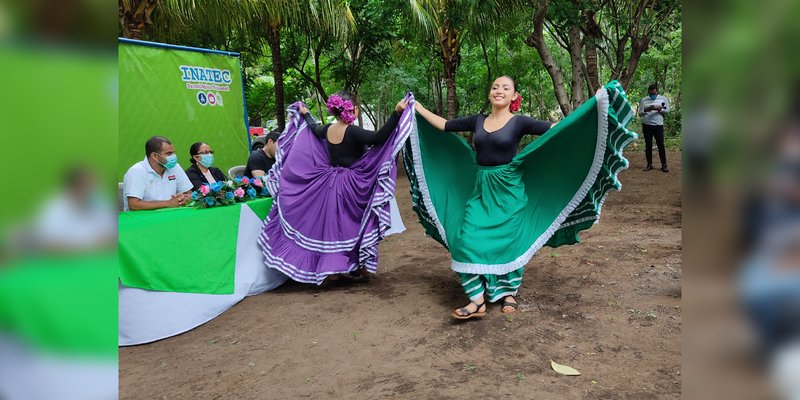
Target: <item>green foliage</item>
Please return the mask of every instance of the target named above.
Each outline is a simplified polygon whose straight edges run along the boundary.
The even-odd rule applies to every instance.
[[[525,43],[532,30],[532,18],[536,3],[520,1],[499,2],[428,0],[400,1],[362,0],[338,1],[303,0],[303,6],[292,9],[275,8],[283,13],[281,43],[285,98],[287,105],[302,99],[317,118],[326,118],[324,103],[326,96],[345,88],[360,97],[363,117],[374,125],[381,125],[407,91],[414,92],[418,101],[441,115],[446,114],[446,91],[441,54],[435,29],[447,19],[460,32],[460,59],[456,76],[456,102],[459,115],[488,112],[488,87],[497,76],[506,75],[513,77],[523,98],[523,113],[540,119],[559,120],[562,115],[554,93],[554,84],[536,50]],[[154,24],[145,37],[154,40],[241,52],[244,67],[248,116],[255,124],[265,125],[274,118],[275,98],[272,77],[272,60],[263,23],[278,18],[268,7],[286,3],[275,0],[215,0],[214,4],[237,3],[228,11],[212,14],[191,0],[164,1],[154,15]],[[626,90],[633,105],[646,95],[647,86],[656,81],[673,107],[665,119],[667,141],[679,147],[682,127],[682,74],[680,6],[676,0],[664,0],[649,6],[638,23],[649,28],[650,43],[643,54]],[[584,10],[595,12],[602,32],[613,32],[615,27],[627,27],[638,0],[617,2],[618,10],[609,9],[608,3],[591,0],[552,0],[547,11],[547,29],[543,38],[553,54],[555,63],[564,73],[566,92],[570,92],[571,60],[563,42],[568,25],[583,23]],[[616,53],[612,39],[600,43],[598,68],[601,84],[612,78]],[[670,7],[678,11],[662,21],[658,20],[661,12]],[[629,42],[622,52],[627,61],[632,49]],[[254,12],[250,17],[242,10]]]
[[[627,91],[631,101],[635,102],[647,95],[647,87],[654,82],[659,85],[660,93],[669,99],[672,110],[665,117],[665,137],[681,137],[682,125],[682,50],[681,42],[682,30],[678,28],[659,37],[649,49],[640,62],[638,70]]]

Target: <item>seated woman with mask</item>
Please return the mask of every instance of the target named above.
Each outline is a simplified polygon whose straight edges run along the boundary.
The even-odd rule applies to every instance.
[[[190,162],[193,164],[185,171],[193,186],[193,190],[198,190],[201,185],[214,183],[219,181],[223,181],[227,179],[226,177],[218,168],[212,167],[214,159],[214,152],[206,142],[196,142],[190,146]]]

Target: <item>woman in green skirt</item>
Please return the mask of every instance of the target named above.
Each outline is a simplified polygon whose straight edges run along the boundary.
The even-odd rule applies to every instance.
[[[515,297],[522,282],[524,267],[536,251],[546,244],[553,247],[578,242],[578,232],[589,227],[598,220],[602,203],[608,190],[621,188],[616,174],[629,166],[621,152],[637,135],[624,128],[634,115],[619,83],[611,82],[554,128],[551,123],[516,114],[522,99],[512,78],[504,75],[494,81],[490,93],[491,113],[447,120],[432,113],[416,102],[415,109],[424,119],[418,119],[416,132],[405,145],[404,160],[412,186],[412,204],[428,234],[450,250],[453,268],[471,302],[466,306],[455,310],[452,315],[459,320],[485,316],[486,300],[493,302],[502,301],[502,313],[514,312],[518,306]],[[475,151],[459,136],[441,131],[473,131]],[[518,153],[520,140],[527,134],[542,135]]]

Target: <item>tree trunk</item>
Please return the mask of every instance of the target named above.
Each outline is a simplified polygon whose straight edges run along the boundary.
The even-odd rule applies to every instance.
[[[598,56],[597,47],[602,39],[602,32],[596,21],[596,16],[595,12],[586,11],[585,16],[586,35],[584,41],[586,56],[586,67],[588,87],[590,96],[594,94],[600,87],[598,61]]]
[[[617,41],[616,54],[616,58],[615,63],[612,67],[612,72],[611,76],[612,80],[621,80],[623,75],[624,70],[624,66],[625,48],[627,45],[629,38],[627,34],[621,38]]]
[[[439,31],[441,54],[444,70],[444,76],[447,89],[447,119],[455,118],[457,114],[456,91],[456,71],[460,61],[460,45],[457,33],[453,28],[449,26],[449,20],[445,20],[444,26]]]
[[[528,97],[528,104],[527,108],[528,112],[532,112],[533,110],[533,105],[534,97],[536,96],[535,92],[533,88],[529,86],[528,89],[529,96]],[[534,115],[538,115],[541,113],[536,113],[538,114],[534,114]]]
[[[536,49],[552,81],[555,94],[558,103],[565,116],[569,114],[572,110],[569,97],[566,92],[564,79],[563,75],[547,45],[544,38],[544,21],[546,14],[548,4],[548,0],[540,0],[533,18],[534,24],[534,31],[525,39],[525,44]]]
[[[327,94],[321,82],[321,75],[320,56],[322,52],[322,47],[325,42],[324,38],[323,40],[320,40],[320,44],[314,51],[314,57],[315,79],[314,84],[316,88],[320,93],[324,101],[327,102],[329,96]]]
[[[487,50],[484,42],[481,38],[480,44],[484,58],[485,63],[487,72],[486,82],[486,86],[484,90],[484,98],[483,105],[478,113],[483,113],[487,110],[490,105],[489,96],[492,83],[492,75],[491,64],[489,59]]]
[[[285,127],[285,103],[284,94],[283,71],[280,43],[280,32],[281,28],[279,23],[267,27],[267,39],[269,43],[271,51],[272,67],[273,71],[275,96],[275,114],[278,125],[277,129],[282,132]]]
[[[643,53],[649,48],[650,38],[645,36],[634,38],[631,42],[631,53],[627,65],[624,69],[620,81],[623,88],[627,89],[634,75],[638,65],[638,63]]]
[[[319,119],[324,125],[325,121],[325,114],[323,110],[325,110],[325,104],[322,102],[321,97],[319,93],[317,93],[312,97],[314,97],[317,103],[317,109],[319,117]]]
[[[595,46],[587,43],[586,48],[586,83],[588,84],[589,94],[591,97],[600,87],[600,69],[598,68],[597,49]]]
[[[354,98],[355,107],[359,109],[358,110],[357,123],[359,127],[363,127],[363,120],[361,103],[359,91],[360,91],[360,85],[356,85],[349,89],[351,92]]]
[[[584,101],[584,78],[583,71],[584,69],[582,55],[582,48],[581,31],[580,26],[576,24],[569,27],[569,50],[572,67],[571,92],[571,102],[572,110],[577,109]]]
[[[534,75],[536,85],[535,90],[537,91],[531,93],[536,93],[535,97],[537,102],[538,111],[537,115],[542,116],[546,116],[550,113],[545,103],[542,95],[545,91],[539,78],[539,74],[538,73]],[[547,117],[543,119],[548,119]]]
[[[435,97],[436,105],[435,103],[436,111],[437,115],[442,115],[444,110],[444,101],[442,95],[443,92],[442,87],[442,80],[440,75],[438,71],[436,72],[434,84]]]
[[[455,93],[456,89],[455,76],[455,72],[452,67],[448,69],[446,65],[445,70],[445,83],[447,91],[446,98],[446,103],[447,119],[451,119],[455,118],[457,114],[456,109],[456,104]]]
[[[375,111],[376,117],[376,127],[381,126],[383,125],[384,121],[383,104],[382,100],[384,93],[383,87],[380,91],[376,100],[376,113]]]

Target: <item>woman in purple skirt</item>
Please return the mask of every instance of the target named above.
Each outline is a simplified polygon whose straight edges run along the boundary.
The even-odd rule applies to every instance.
[[[327,103],[328,112],[337,118],[333,124],[317,125],[303,104],[298,102],[288,110],[289,120],[286,129],[279,139],[275,166],[269,171],[267,187],[276,201],[266,220],[259,242],[268,267],[277,269],[298,282],[321,284],[326,278],[334,276],[360,276],[363,271],[377,273],[378,252],[377,245],[391,225],[389,202],[394,197],[398,154],[411,131],[413,119],[413,107],[407,107],[414,99],[410,95],[396,105],[395,111],[383,127],[377,131],[368,131],[352,124],[359,113],[347,92],[331,95]]]

